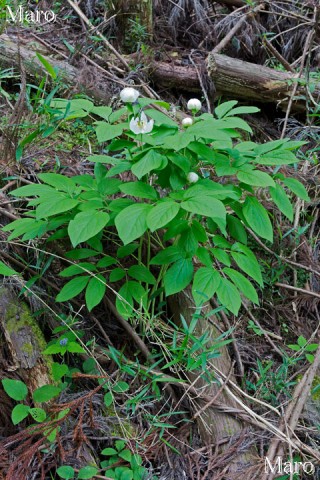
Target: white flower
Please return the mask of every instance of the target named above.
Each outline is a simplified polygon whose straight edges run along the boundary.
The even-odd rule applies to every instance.
[[[193,112],[198,112],[201,108],[201,103],[199,99],[193,98],[194,99],[190,99],[187,104],[187,109],[192,111]]]
[[[131,87],[126,87],[120,92],[120,96],[121,100],[125,103],[131,103],[135,102],[138,98],[140,94],[137,90]]]
[[[153,128],[154,120],[148,120],[144,112],[142,112],[140,117],[132,118],[129,125],[132,132],[136,134],[142,134],[151,132]]]
[[[194,172],[190,172],[187,176],[187,179],[189,183],[195,183],[199,180],[199,176]]]
[[[182,120],[182,126],[185,128],[190,127],[193,123],[193,119],[191,117],[187,117]]]

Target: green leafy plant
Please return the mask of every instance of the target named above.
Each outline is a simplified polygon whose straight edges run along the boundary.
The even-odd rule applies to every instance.
[[[280,403],[279,396],[282,395],[290,396],[292,388],[296,383],[295,381],[289,379],[290,368],[295,365],[296,360],[284,356],[280,366],[276,366],[274,362],[270,360],[270,361],[261,362],[260,360],[257,360],[257,368],[256,372],[258,380],[254,383],[247,379],[246,383],[249,390],[254,392],[260,398],[276,406]]]
[[[122,440],[116,440],[114,446],[116,448],[106,448],[100,452],[101,454],[109,458],[102,462],[101,466],[106,469],[106,476],[118,480],[142,480],[146,477],[147,471],[142,465],[142,460],[140,455],[132,453],[130,449],[126,448],[126,442]],[[125,462],[125,465],[115,466],[122,463]]]
[[[311,363],[313,363],[314,359],[314,355],[311,353],[314,352],[318,349],[319,345],[318,343],[308,343],[308,342],[305,337],[301,336],[299,336],[297,340],[297,344],[292,344],[288,345],[289,348],[297,352],[297,353],[305,355],[305,358]]]
[[[38,407],[30,407],[23,403],[18,403],[13,409],[11,413],[11,418],[14,425],[16,425],[25,419],[29,414],[36,422],[41,423],[45,421],[47,417],[46,411],[42,408]],[[16,401],[23,401],[27,399],[28,391],[26,384],[20,380],[8,379],[2,379],[2,385],[7,395]],[[33,391],[32,397],[35,403],[42,403],[47,402],[56,397],[60,394],[62,388],[52,385],[45,385]]]
[[[56,300],[64,303],[84,292],[89,311],[101,302],[107,289],[114,282],[123,282],[117,293],[116,308],[125,319],[139,314],[153,315],[157,296],[176,294],[191,284],[195,305],[201,305],[215,295],[225,309],[235,314],[239,311],[242,295],[258,304],[258,295],[252,280],[261,288],[263,284],[261,269],[254,253],[247,243],[247,228],[252,229],[260,237],[271,242],[273,238],[273,229],[269,213],[255,193],[258,187],[291,221],[292,209],[288,190],[306,201],[308,196],[302,184],[294,178],[286,178],[276,170],[279,166],[298,163],[293,151],[304,143],[286,139],[269,142],[262,145],[241,140],[241,130],[250,134],[251,128],[237,115],[257,111],[256,107],[237,107],[235,101],[226,102],[216,108],[215,115],[192,112],[191,127],[181,127],[167,115],[152,108],[152,104],[165,108],[170,107],[167,103],[139,97],[139,93],[122,96],[127,105],[114,112],[110,107],[97,107],[88,100],[52,100],[50,105],[58,119],[67,119],[88,117],[94,119],[98,142],[104,145],[105,154],[91,155],[88,160],[94,163],[94,175],[81,175],[71,178],[52,173],[40,174],[39,179],[43,183],[24,186],[10,193],[16,197],[30,197],[26,216],[9,224],[3,230],[12,232],[8,240],[20,237],[25,241],[46,235],[49,242],[59,238],[68,238],[73,248],[65,256],[72,261],[81,261],[62,270],[62,277],[73,277],[65,284]],[[122,245],[114,256],[104,252],[106,241],[115,231]],[[131,172],[135,181],[122,182],[117,176],[123,172]],[[275,167],[272,175],[260,169],[265,166]],[[134,263],[129,268],[125,266],[129,257]],[[237,183],[227,181],[237,177]],[[145,249],[148,253],[146,257],[141,256]],[[194,261],[200,266],[195,270]],[[153,255],[153,244],[157,251]]]

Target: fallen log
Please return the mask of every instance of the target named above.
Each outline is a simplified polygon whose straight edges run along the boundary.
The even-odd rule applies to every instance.
[[[245,428],[241,421],[230,414],[227,409],[238,409],[239,406],[218,381],[209,383],[203,377],[203,371],[198,370],[187,373],[190,383],[211,401],[209,402],[200,397],[193,400],[194,410],[200,436],[204,444],[216,446],[217,452],[227,454],[226,450],[236,441],[245,437],[248,447],[236,448],[230,457],[228,469],[224,471],[223,480],[233,480],[239,478],[240,473],[248,480],[252,478],[249,473],[250,467],[256,463],[258,455],[250,445]],[[168,298],[168,302],[176,324],[181,324],[181,315],[189,326],[195,311],[195,307],[190,289],[188,288],[181,293]],[[210,315],[210,308],[205,306],[202,310],[193,334],[198,338],[208,335],[209,341],[206,347],[213,346],[217,337],[221,334],[216,326],[217,318]],[[219,350],[219,356],[207,363],[206,372],[213,373],[215,377],[213,366],[232,382],[237,383],[235,377],[231,360],[226,346],[221,346]],[[227,406],[226,411],[219,411],[214,404],[215,399]]]
[[[176,88],[183,91],[197,93],[201,92],[199,76],[205,77],[203,84],[213,83],[213,88],[209,88],[209,97],[214,89],[218,95],[259,103],[275,103],[285,111],[294,82],[298,81],[295,73],[278,71],[268,67],[254,64],[219,54],[209,53],[206,62],[198,63],[197,68],[190,64],[185,65],[178,61],[166,62],[152,62],[148,68],[149,76],[156,85],[165,88]],[[35,55],[36,50],[47,58],[51,65],[60,72],[61,83],[74,92],[82,91],[93,98],[97,103],[109,103],[112,95],[111,81],[94,67],[87,67],[83,70],[75,67],[64,60],[60,60],[51,55],[42,45],[22,44],[18,45],[17,39],[3,33],[0,37],[0,66],[20,69],[20,61],[30,79],[38,75],[42,76],[47,73],[45,68]],[[306,94],[305,80],[301,77],[291,111],[304,112],[306,108],[305,98]],[[320,98],[320,83],[314,84],[313,95],[315,99]]]
[[[7,34],[2,34],[0,37],[0,67],[20,70],[21,66],[25,69],[26,74],[28,78],[42,77],[48,74],[44,66],[39,60],[36,55],[36,51],[46,58],[54,69],[59,72],[61,85],[68,89],[72,89],[72,93],[84,92],[99,103],[109,103],[112,95],[109,81],[93,68],[89,67],[82,69],[77,68],[67,62],[68,61],[58,59],[51,55],[47,49],[40,44],[21,37],[19,43],[17,38]]]
[[[296,75],[289,72],[278,71],[261,65],[254,64],[219,54],[210,53],[206,61],[206,68],[199,66],[199,72],[206,71],[208,79],[213,82],[217,95],[223,95],[228,97],[237,98],[259,103],[276,103],[281,109],[285,109],[288,103],[292,86],[297,79]],[[194,92],[200,92],[200,84],[197,72],[193,66],[174,63],[158,62],[153,64],[150,70],[150,75],[156,84],[166,88],[178,88],[183,91]],[[306,107],[304,98],[306,93],[303,79],[299,79],[299,84],[296,97],[293,103],[293,111],[305,111]],[[314,98],[320,97],[320,83],[316,83],[313,93]]]

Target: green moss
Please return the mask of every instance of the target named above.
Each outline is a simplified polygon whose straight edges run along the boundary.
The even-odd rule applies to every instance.
[[[26,328],[30,329],[35,340],[35,344],[40,353],[46,348],[46,343],[43,334],[36,321],[32,316],[26,304],[11,296],[6,289],[1,289],[0,290],[0,295],[5,290],[5,294],[9,296],[9,301],[6,307],[6,314],[5,323],[7,330],[10,335]],[[22,351],[31,356],[34,347],[27,337],[26,340],[21,347]],[[50,356],[44,354],[43,358],[50,374],[53,360]]]
[[[312,393],[312,397],[313,401],[318,402],[320,403],[320,386],[319,388],[320,382],[320,376],[315,376],[314,380],[313,380],[311,392],[312,392],[316,389],[315,393]]]
[[[112,424],[113,429],[112,427],[111,435],[115,437],[123,437],[128,438],[126,437],[132,438],[136,436],[136,433],[133,424],[131,424],[128,420],[116,413],[113,407],[109,406],[110,407],[106,407],[106,417],[110,417],[115,419],[113,423]]]

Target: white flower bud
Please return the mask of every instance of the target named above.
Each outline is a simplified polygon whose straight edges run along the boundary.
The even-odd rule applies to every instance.
[[[195,183],[199,180],[199,176],[194,172],[190,172],[187,176],[187,179],[189,183]]]
[[[182,120],[182,125],[185,129],[186,128],[190,127],[193,123],[193,119],[191,117],[187,117]]]
[[[140,94],[137,90],[131,87],[126,87],[120,92],[120,96],[121,100],[125,103],[131,103],[135,102],[138,98]]]
[[[193,98],[194,99],[190,99],[187,104],[187,109],[193,112],[198,112],[201,108],[201,103],[199,99]]]

